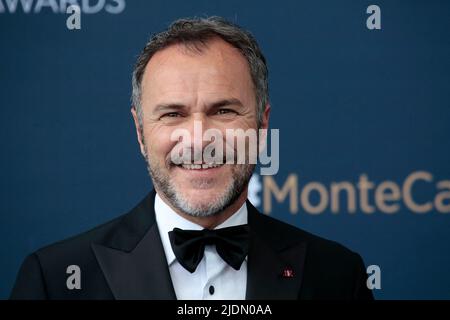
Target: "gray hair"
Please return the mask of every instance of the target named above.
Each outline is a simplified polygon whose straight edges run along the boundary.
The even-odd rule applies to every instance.
[[[173,44],[183,44],[188,48],[194,50],[201,51],[202,47],[207,46],[207,41],[215,37],[219,37],[240,51],[246,59],[248,63],[255,91],[257,122],[258,126],[262,124],[262,119],[265,107],[269,100],[268,85],[268,71],[265,59],[253,35],[235,24],[228,21],[220,17],[214,16],[206,18],[186,18],[177,20],[170,25],[167,30],[161,32],[153,35],[140,54],[135,64],[132,76],[132,104],[136,111],[140,127],[142,128],[141,86],[145,68],[152,56],[157,52]]]

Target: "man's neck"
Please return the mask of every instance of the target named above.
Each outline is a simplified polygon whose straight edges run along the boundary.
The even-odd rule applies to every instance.
[[[189,221],[201,226],[206,229],[213,229],[225,221],[238,211],[240,207],[244,204],[247,198],[247,187],[236,200],[229,206],[224,210],[212,216],[202,217],[195,217],[187,214],[172,206],[170,202],[163,193],[159,192],[156,190],[161,199],[179,215]]]

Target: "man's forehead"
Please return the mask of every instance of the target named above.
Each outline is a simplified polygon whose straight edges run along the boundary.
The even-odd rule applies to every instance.
[[[242,53],[236,48],[226,41],[219,37],[213,37],[205,41],[197,42],[178,43],[170,45],[165,48],[160,50],[155,53],[147,64],[146,69],[158,64],[166,63],[175,58],[184,59],[191,58],[197,60],[201,60],[202,57],[213,57],[217,61],[227,62],[230,60],[237,60],[242,63],[246,64],[247,62]]]
[[[208,70],[211,72],[220,72],[224,74],[231,73],[234,71],[238,71],[242,72],[242,69],[246,69],[250,72],[247,61],[240,51],[223,40],[219,38],[214,38],[209,40],[199,47],[200,51],[192,48],[183,44],[177,44],[171,45],[155,53],[146,66],[143,80],[150,79],[157,73],[172,71],[170,72],[181,71],[192,72],[198,69],[203,71]]]
[[[211,39],[202,47],[201,51],[195,51],[195,49],[187,49],[184,45],[180,44],[172,45],[156,53],[150,60],[146,67],[142,84],[143,92],[148,87],[154,89],[157,87],[164,90],[170,88],[174,89],[206,82],[206,84],[229,87],[240,86],[251,80],[248,64],[244,56],[235,48],[221,39]]]

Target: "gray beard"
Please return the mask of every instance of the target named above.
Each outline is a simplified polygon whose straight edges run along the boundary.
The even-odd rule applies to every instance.
[[[192,203],[182,195],[176,187],[170,180],[169,176],[165,174],[155,166],[152,165],[146,153],[145,157],[147,164],[147,168],[150,176],[156,189],[161,192],[174,208],[187,215],[194,217],[209,217],[214,216],[223,211],[234,203],[244,191],[248,184],[256,165],[248,164],[243,164],[235,165],[232,171],[232,183],[229,184],[224,193],[206,205],[196,205]]]

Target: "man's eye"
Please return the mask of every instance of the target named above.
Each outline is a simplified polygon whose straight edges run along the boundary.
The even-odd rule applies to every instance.
[[[217,112],[218,115],[224,114],[228,114],[232,113],[236,114],[237,113],[233,110],[229,109],[219,109]]]
[[[161,118],[167,117],[170,118],[178,117],[181,115],[177,112],[169,112],[171,113],[167,113],[161,116]]]

